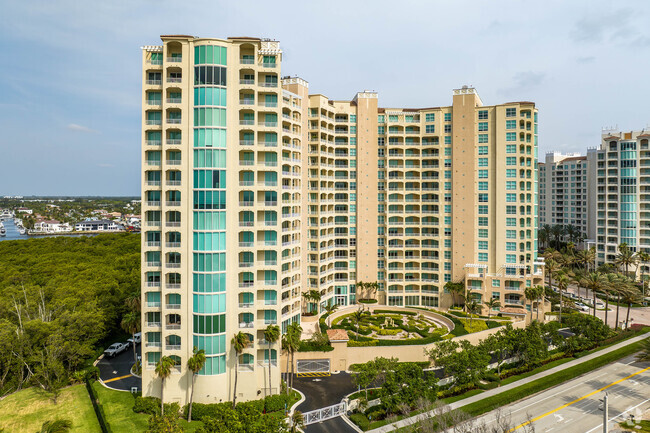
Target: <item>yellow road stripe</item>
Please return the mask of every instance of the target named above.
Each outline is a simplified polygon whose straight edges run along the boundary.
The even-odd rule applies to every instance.
[[[611,387],[631,378],[646,371],[650,370],[650,366],[646,368],[638,371],[623,378],[609,384],[599,389],[592,392],[572,401],[561,406],[546,413],[523,423],[509,430],[509,432],[512,432],[531,423],[543,418],[556,412],[562,409],[574,404]]]
[[[320,377],[331,376],[330,372],[311,372],[307,373],[296,373],[297,377]]]
[[[106,380],[102,381],[105,383],[107,383],[119,380],[126,378],[131,377],[130,373],[129,375],[127,375]]]

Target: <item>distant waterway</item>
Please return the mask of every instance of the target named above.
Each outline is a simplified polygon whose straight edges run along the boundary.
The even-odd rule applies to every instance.
[[[39,238],[53,236],[70,236],[74,237],[85,236],[95,236],[96,233],[85,234],[77,233],[66,233],[47,235],[21,235],[18,230],[15,224],[13,219],[8,219],[2,221],[6,230],[6,237],[0,237],[0,241],[9,240],[22,240],[32,238]]]

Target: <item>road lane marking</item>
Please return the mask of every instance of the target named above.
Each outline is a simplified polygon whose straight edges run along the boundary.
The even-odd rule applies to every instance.
[[[104,383],[107,383],[119,380],[126,378],[131,377],[130,373],[129,375],[127,375],[106,380],[103,380]]]
[[[633,407],[629,408],[625,411],[609,419],[608,422],[610,422],[630,411],[633,410],[649,401],[650,401],[650,399],[646,399],[646,400],[640,403]],[[601,428],[602,427],[602,423],[597,426],[585,433],[589,433]]]
[[[648,367],[620,379],[592,392],[570,402],[556,408],[548,412],[530,420],[523,423],[509,430],[510,433],[529,424],[552,414],[558,411],[581,401],[585,399],[622,382],[638,375],[649,370],[650,370],[650,367]]]

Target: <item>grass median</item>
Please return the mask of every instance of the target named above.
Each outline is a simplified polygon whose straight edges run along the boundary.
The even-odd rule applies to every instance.
[[[495,409],[506,405],[570,380],[637,352],[640,348],[640,341],[616,350],[553,374],[536,380],[496,395],[492,397],[489,397],[462,407],[461,410],[473,416],[477,416]]]

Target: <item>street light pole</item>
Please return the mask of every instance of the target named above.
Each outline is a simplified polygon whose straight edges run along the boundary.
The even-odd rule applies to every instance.
[[[608,395],[606,392],[605,395],[603,399],[603,433],[607,433],[609,432],[608,425]]]

